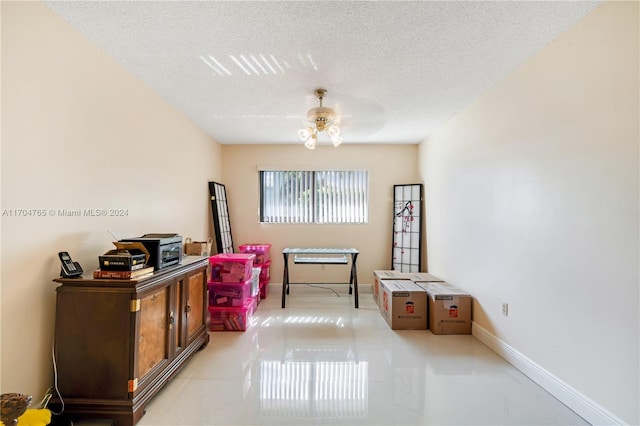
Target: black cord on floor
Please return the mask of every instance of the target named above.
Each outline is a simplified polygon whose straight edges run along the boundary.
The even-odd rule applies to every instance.
[[[305,285],[316,288],[325,289],[333,291],[337,297],[341,297],[339,293],[337,292],[332,288],[306,283]]]

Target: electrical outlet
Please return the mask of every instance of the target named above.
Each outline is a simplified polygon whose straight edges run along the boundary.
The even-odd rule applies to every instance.
[[[507,317],[508,315],[508,303],[502,303],[502,314]]]

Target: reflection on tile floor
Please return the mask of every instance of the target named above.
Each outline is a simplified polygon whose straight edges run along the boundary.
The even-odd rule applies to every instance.
[[[287,307],[281,310],[279,294],[274,291],[260,303],[249,330],[242,332],[211,332],[210,344],[194,356],[185,367],[149,404],[139,426],[172,425],[523,425],[575,425],[587,423],[472,336],[436,336],[427,331],[392,331],[380,315],[370,293],[360,294],[360,309],[354,309],[352,297],[341,293],[339,298],[332,291],[314,290],[288,296]]]

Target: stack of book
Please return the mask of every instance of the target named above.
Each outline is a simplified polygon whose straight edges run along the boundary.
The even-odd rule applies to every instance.
[[[140,279],[153,274],[154,270],[154,266],[148,266],[142,265],[143,267],[138,269],[132,270],[111,270],[101,268],[93,271],[93,279],[120,279],[129,280]]]
[[[112,250],[99,257],[99,269],[95,270],[93,274],[94,279],[118,279],[129,280],[140,279],[154,273],[154,267],[145,263],[147,259],[146,255],[130,250]]]

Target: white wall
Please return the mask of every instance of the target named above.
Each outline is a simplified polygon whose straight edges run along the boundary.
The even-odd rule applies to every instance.
[[[474,323],[594,403],[593,408],[613,420],[639,424],[639,362],[639,114],[639,11],[637,2],[606,2],[468,107],[421,144],[419,161],[426,194],[428,255],[429,271],[474,294]],[[509,317],[501,316],[501,302],[509,302]]]
[[[212,234],[207,182],[221,177],[220,146],[136,78],[78,33],[40,2],[3,2],[1,6],[2,32],[2,120],[1,317],[1,392],[30,393],[37,402],[52,383],[51,349],[55,314],[55,284],[51,280],[59,275],[60,268],[57,253],[66,249],[89,273],[98,266],[98,255],[113,247],[110,232],[121,238],[141,235],[148,232],[176,232],[199,240]],[[62,217],[58,209],[125,209],[125,216],[82,217]],[[30,217],[16,209],[36,209]]]

